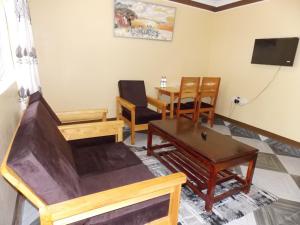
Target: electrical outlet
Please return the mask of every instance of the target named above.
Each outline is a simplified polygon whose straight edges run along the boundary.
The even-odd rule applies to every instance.
[[[233,103],[237,105],[238,105],[242,106],[247,104],[248,103],[248,99],[247,99],[243,97],[237,96],[233,96],[231,100],[232,102]]]

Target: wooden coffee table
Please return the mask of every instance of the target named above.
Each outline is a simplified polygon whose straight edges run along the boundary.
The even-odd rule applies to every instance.
[[[205,210],[211,211],[213,204],[227,197],[242,191],[248,193],[250,188],[257,158],[258,150],[235,140],[228,136],[216,132],[199,124],[194,124],[192,121],[185,118],[178,118],[180,119],[153,121],[149,123],[148,138],[148,147],[147,154],[155,156],[168,168],[173,172],[181,171],[185,173],[188,177],[187,185],[198,195],[205,201]],[[239,185],[227,191],[215,196],[215,186],[233,179],[236,180]],[[242,178],[232,171],[232,167],[248,162],[248,168],[246,178]],[[168,141],[168,143],[159,145],[152,146],[152,134],[157,135]],[[173,146],[172,150],[155,152],[155,150],[171,146]]]

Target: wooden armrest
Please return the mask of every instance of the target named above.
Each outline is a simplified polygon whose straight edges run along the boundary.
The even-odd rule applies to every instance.
[[[161,110],[162,116],[163,121],[166,117],[166,106],[167,104],[163,101],[147,96],[148,103],[156,107]]]
[[[124,122],[120,120],[116,120],[118,121],[95,122],[91,123],[85,123],[68,125],[64,125],[58,126],[59,129],[61,133],[62,133],[66,140],[72,140],[90,138],[95,137],[112,135],[116,135],[118,141],[122,141],[123,136],[123,132]]]
[[[115,98],[117,99],[117,104],[121,105],[122,106],[131,111],[134,111],[136,106],[130,102],[120,97]]]
[[[162,109],[166,108],[166,104],[167,105],[164,101],[159,100],[149,96],[147,96],[148,103],[160,109]]]
[[[68,123],[75,122],[88,121],[101,120],[105,121],[106,119],[108,110],[106,109],[91,109],[89,110],[72,111],[66,112],[62,112],[56,113],[56,114],[62,123]]]
[[[176,173],[170,175],[156,178],[108,190],[85,196],[59,203],[47,206],[44,208],[40,209],[41,219],[41,225],[48,224],[52,224],[51,221],[58,221],[54,224],[65,224],[71,223],[94,216],[118,209],[144,201],[168,194],[170,194],[170,203],[169,212],[175,213],[174,210],[178,210],[179,199],[180,197],[181,184],[186,183],[186,176],[182,173]],[[171,204],[175,204],[175,208],[172,208]]]

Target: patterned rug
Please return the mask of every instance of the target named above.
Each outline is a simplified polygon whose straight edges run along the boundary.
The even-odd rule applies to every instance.
[[[179,217],[179,221],[178,225],[221,225],[242,217],[247,214],[272,203],[278,200],[276,196],[253,185],[252,185],[249,194],[241,193],[234,195],[214,204],[213,208],[211,213],[207,213],[204,209],[205,202],[195,194],[186,186],[183,187],[181,195],[181,200]],[[146,148],[130,147],[133,152],[139,157],[156,177],[170,174],[171,172],[154,157],[148,157],[146,154]],[[234,181],[230,181],[216,187],[216,193],[219,194],[239,184]]]

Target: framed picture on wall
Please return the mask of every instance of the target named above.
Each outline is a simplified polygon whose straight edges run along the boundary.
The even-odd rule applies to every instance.
[[[114,34],[116,37],[139,38],[143,39],[162,40],[168,41],[172,40],[175,21],[176,8],[145,2],[137,0],[114,0]]]

